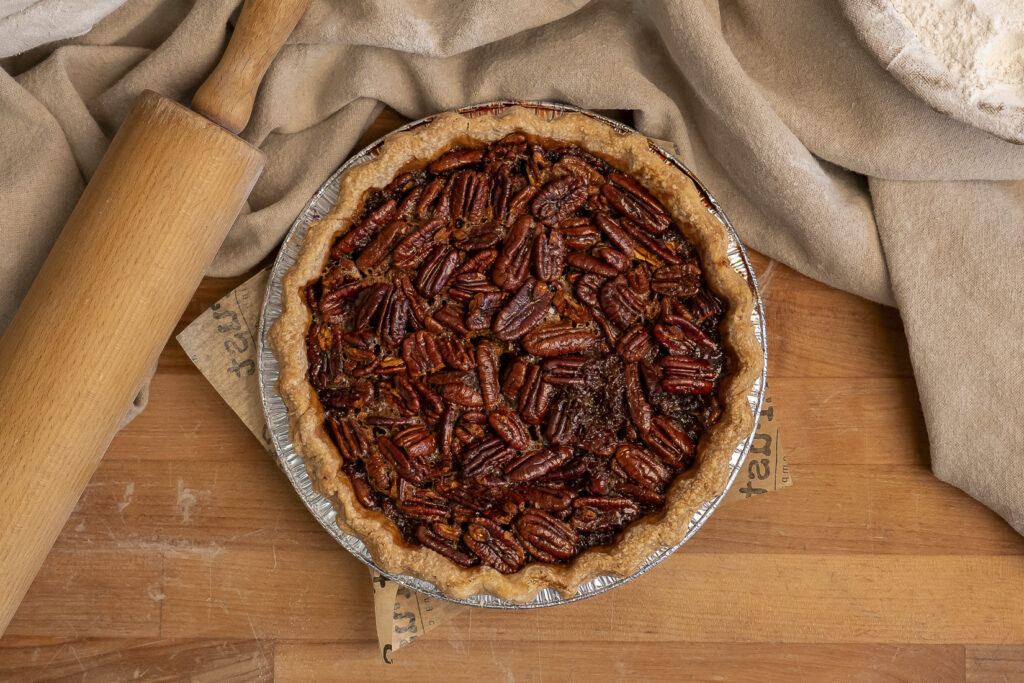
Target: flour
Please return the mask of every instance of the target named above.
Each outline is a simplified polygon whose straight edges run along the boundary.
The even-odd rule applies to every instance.
[[[1020,0],[891,0],[893,7],[916,35],[917,39],[951,75],[962,83],[970,102],[1017,106],[1024,106],[1024,3]]]

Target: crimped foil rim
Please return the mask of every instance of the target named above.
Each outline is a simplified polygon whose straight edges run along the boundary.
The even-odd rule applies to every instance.
[[[673,547],[665,547],[650,555],[637,571],[627,577],[599,576],[582,585],[574,596],[563,599],[554,589],[544,589],[531,601],[522,604],[510,603],[486,593],[457,600],[444,595],[432,584],[412,576],[391,574],[377,567],[362,541],[342,531],[336,524],[336,511],[330,499],[315,491],[302,457],[295,452],[290,437],[287,407],[274,388],[280,368],[267,342],[267,333],[281,312],[282,277],[295,261],[308,226],[330,210],[337,198],[340,178],[347,170],[376,156],[387,134],[348,159],[325,181],[296,218],[285,237],[272,269],[262,309],[258,347],[258,365],[262,405],[274,448],[275,459],[312,515],[334,539],[360,561],[399,584],[433,597],[462,605],[498,609],[525,609],[569,604],[604,592],[640,576],[659,564],[693,536],[718,505],[734,481],[749,451],[754,431],[737,446],[731,457],[728,484],[720,495],[703,505],[694,515],[683,539]],[[754,293],[755,305],[751,314],[756,336],[763,350],[765,363],[747,398],[756,421],[762,406],[767,369],[767,349],[763,307],[753,269],[731,223],[713,196],[687,167],[655,143],[649,140],[652,150],[691,179],[699,190],[710,212],[725,225],[731,238],[727,254],[733,267],[748,280]],[[589,111],[562,103],[504,100],[474,105],[454,110],[469,115],[494,114],[509,106],[519,106],[556,113],[570,111],[583,114],[623,132],[638,132],[628,126]],[[395,132],[410,130],[429,123],[436,114],[404,125]]]

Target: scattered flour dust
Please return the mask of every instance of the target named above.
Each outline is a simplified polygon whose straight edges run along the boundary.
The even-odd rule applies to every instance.
[[[183,479],[179,478],[177,484],[177,498],[176,502],[178,510],[182,515],[182,523],[189,523],[191,519],[192,508],[198,503],[196,492],[194,489],[184,487]]]
[[[119,512],[123,513],[126,508],[130,505],[134,494],[135,486],[134,482],[130,482],[126,487],[124,496],[121,502],[117,504],[118,510]]]
[[[966,88],[970,101],[1015,106],[1024,106],[1024,0],[891,0],[892,5],[914,32],[919,40]]]

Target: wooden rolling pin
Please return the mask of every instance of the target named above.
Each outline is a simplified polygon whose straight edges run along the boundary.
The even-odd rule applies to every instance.
[[[119,130],[0,342],[0,631],[2,635],[173,330],[263,168],[264,154],[236,136],[247,124],[260,80],[304,11],[307,0],[246,0],[223,58],[192,100],[193,111],[150,91],[142,92]]]

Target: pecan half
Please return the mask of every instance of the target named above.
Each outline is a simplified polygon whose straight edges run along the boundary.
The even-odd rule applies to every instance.
[[[464,322],[464,312],[456,305],[451,303],[447,303],[439,310],[435,311],[433,317],[436,321],[450,330],[461,336],[467,335],[469,331]]]
[[[560,520],[542,511],[527,511],[516,522],[516,530],[526,550],[535,557],[546,562],[556,562],[573,556],[578,552],[579,536],[574,529]]]
[[[365,271],[381,262],[394,248],[409,226],[406,222],[399,218],[388,223],[370,242],[355,261],[355,265],[361,270]]]
[[[567,323],[555,323],[536,328],[522,338],[522,343],[527,352],[540,357],[549,357],[581,353],[590,349],[597,342],[597,336],[588,330],[575,328]]]
[[[630,478],[648,489],[654,489],[668,479],[670,472],[656,456],[632,444],[621,444],[617,449],[615,455],[616,461]]]
[[[594,219],[598,227],[608,236],[609,240],[625,254],[632,255],[636,249],[633,241],[626,233],[620,225],[611,218],[607,212],[601,211],[595,214]]]
[[[680,468],[688,467],[694,452],[694,446],[687,434],[665,415],[656,415],[652,420],[652,428],[645,436],[645,444],[667,464],[673,467]]]
[[[347,308],[346,304],[352,300],[368,286],[363,282],[353,282],[339,287],[324,294],[317,304],[321,316],[330,322],[338,322]]]
[[[492,437],[480,440],[471,445],[463,454],[463,474],[470,479],[474,479],[485,476],[501,468],[515,455],[515,451],[500,439]]]
[[[534,270],[539,280],[550,282],[556,280],[562,273],[565,257],[565,244],[561,231],[554,229],[548,232],[540,232],[534,241],[533,248]]]
[[[463,149],[452,151],[432,162],[428,166],[428,170],[432,173],[437,174],[467,165],[473,164],[482,161],[484,154],[484,150],[480,149]]]
[[[386,459],[379,450],[373,450],[365,460],[364,465],[367,475],[367,479],[371,486],[377,491],[390,496],[395,477],[394,465]]]
[[[476,348],[476,355],[477,371],[483,402],[488,411],[494,411],[499,406],[498,360],[495,347],[487,341],[481,341]]]
[[[400,268],[409,268],[415,266],[427,255],[430,245],[441,228],[446,224],[446,220],[442,218],[437,218],[426,223],[400,241],[392,253],[394,265]]]
[[[393,436],[393,443],[403,449],[410,458],[418,458],[423,459],[433,453],[436,447],[436,441],[433,433],[422,426],[413,426],[400,431]]]
[[[450,367],[459,370],[470,370],[475,368],[476,364],[473,356],[465,347],[462,342],[449,335],[441,336],[437,341],[438,349],[445,363]]]
[[[533,185],[527,185],[520,190],[514,195],[509,204],[506,220],[510,222],[516,221],[525,211],[530,202],[538,192],[539,188]]]
[[[378,324],[378,331],[383,342],[390,347],[396,348],[400,346],[406,336],[410,307],[407,299],[399,288],[391,287],[382,309]]]
[[[453,298],[458,294],[465,294],[467,299],[478,293],[501,293],[500,288],[493,284],[488,276],[481,272],[475,271],[461,273],[456,275],[452,283],[452,289],[450,294]]]
[[[653,211],[643,202],[638,200],[637,196],[629,192],[625,192],[613,183],[607,183],[602,188],[602,193],[609,203],[621,213],[633,220],[645,230],[653,234],[659,235],[665,232],[671,223],[671,219],[665,214],[659,214]]]
[[[525,561],[525,552],[522,546],[515,538],[512,532],[505,529],[494,521],[484,518],[477,518],[467,524],[466,531],[463,536],[463,541],[470,550],[486,564],[505,574],[513,573],[521,568]]]
[[[385,459],[392,465],[401,477],[415,484],[423,483],[428,479],[430,472],[429,464],[425,456],[409,454],[402,450],[390,439],[380,435],[377,439],[377,445]]]
[[[650,506],[660,506],[664,504],[665,500],[665,496],[655,491],[633,483],[628,481],[616,483],[617,491],[635,500],[639,503]]]
[[[685,317],[674,314],[668,314],[663,316],[666,323],[674,325],[679,328],[692,348],[713,356],[721,353],[721,347],[698,327]]]
[[[558,175],[563,175],[576,176],[581,178],[591,185],[599,186],[605,182],[605,177],[593,166],[588,163],[583,159],[573,154],[566,154],[553,166],[552,171]]]
[[[677,264],[684,262],[681,258],[652,235],[647,233],[635,222],[623,216],[619,223],[624,231],[635,243],[635,249],[649,261],[659,267],[662,263]]]
[[[577,253],[568,254],[566,260],[568,264],[586,272],[591,273],[605,277],[614,277],[618,274],[618,270],[604,261],[584,253]]]
[[[640,262],[625,273],[627,284],[632,291],[641,296],[645,296],[651,291],[651,273],[649,265],[645,262]]]
[[[491,327],[499,339],[506,340],[518,339],[535,327],[543,319],[551,303],[552,293],[544,283],[535,281],[527,281],[498,313],[495,317]]]
[[[370,448],[363,431],[353,419],[336,419],[329,415],[326,422],[330,436],[336,447],[345,459],[352,461],[365,459],[369,454]]]
[[[563,446],[554,446],[554,447],[527,452],[510,463],[505,469],[506,474],[511,481],[526,482],[539,479],[561,467],[572,458],[573,453],[570,448]]]
[[[549,411],[545,434],[552,443],[560,445],[566,445],[572,443],[577,437],[581,421],[581,405],[577,399],[563,398]]]
[[[507,292],[520,288],[526,280],[529,272],[531,244],[530,240],[534,227],[534,221],[528,216],[523,216],[514,223],[507,236],[494,265],[493,274],[493,282]]]
[[[355,328],[359,329],[369,326],[376,319],[385,303],[390,296],[393,288],[385,283],[377,283],[366,288],[358,300],[355,309]]]
[[[567,487],[535,486],[525,486],[518,492],[525,502],[541,510],[560,512],[567,510],[572,506],[577,494],[573,489]]]
[[[571,520],[572,526],[578,530],[588,532],[602,532],[619,528],[639,517],[639,509],[635,502],[628,498],[614,497],[580,497],[573,502],[574,510]]]
[[[637,362],[625,363],[624,370],[625,387],[630,416],[642,435],[650,430],[653,411],[645,396],[641,385],[638,366]]]
[[[465,273],[476,273],[485,274],[496,259],[499,252],[495,249],[487,248],[479,251],[468,257],[466,261],[456,270],[456,277]]]
[[[526,380],[528,371],[531,366],[526,362],[520,359],[516,359],[508,369],[502,383],[502,393],[510,399],[514,399],[518,400],[522,386]]]
[[[452,403],[466,407],[478,407],[483,405],[483,400],[480,394],[470,386],[459,383],[452,383],[448,384],[442,384],[440,392],[441,396]]]
[[[408,219],[413,215],[423,194],[424,190],[424,186],[417,186],[409,190],[398,206],[396,214],[399,218]]]
[[[572,355],[550,358],[544,361],[542,365],[544,381],[555,386],[583,386],[585,382],[583,370],[587,360],[582,356]]]
[[[413,384],[424,403],[426,415],[432,419],[436,419],[443,413],[445,406],[444,401],[440,395],[421,381],[414,380]]]
[[[399,411],[406,416],[412,416],[418,414],[421,408],[420,400],[413,384],[406,375],[397,375],[394,380],[394,384],[399,401]]]
[[[698,328],[684,319],[674,316],[670,316],[675,324],[657,324],[654,328],[654,335],[670,355],[688,356],[699,350],[716,354],[721,353],[714,341],[709,338]]]
[[[662,359],[659,364],[663,372],[662,388],[671,393],[682,394],[703,394],[710,393],[714,388],[713,382],[717,375],[717,370],[708,362],[700,359],[681,356],[669,356]]]
[[[347,233],[336,242],[331,251],[331,256],[336,258],[363,248],[369,243],[371,239],[395,214],[397,210],[397,203],[392,199],[367,215],[362,221],[351,227]]]
[[[444,556],[458,566],[468,568],[477,564],[477,560],[457,548],[455,544],[424,525],[419,525],[416,530],[416,539],[424,546]]]
[[[555,394],[555,387],[544,379],[540,367],[530,364],[526,369],[525,375],[518,394],[517,407],[524,421],[529,424],[538,425],[544,422]]]
[[[565,246],[569,249],[576,251],[585,251],[596,245],[600,240],[600,234],[594,226],[587,223],[573,226],[563,226],[559,228],[559,232],[562,236]]]
[[[616,344],[616,351],[627,363],[633,363],[641,360],[654,349],[654,345],[650,335],[645,329],[639,326],[633,326],[624,332]]]
[[[382,194],[389,197],[394,197],[408,191],[416,185],[416,179],[413,173],[409,172],[405,172],[398,175],[382,189]]]
[[[686,263],[682,264],[663,266],[655,271],[650,285],[653,290],[663,295],[686,298],[691,297],[699,291],[701,280],[701,271],[699,267],[693,264]]]
[[[625,329],[634,323],[643,314],[643,300],[629,288],[625,279],[621,275],[607,282],[602,286],[599,292],[599,300],[602,310],[611,322],[621,329]]]
[[[441,332],[441,326],[432,316],[427,313],[425,302],[419,296],[406,273],[401,273],[394,278],[395,286],[400,288],[408,303],[410,312],[418,325],[426,329],[430,332],[436,334]]]
[[[671,221],[670,215],[662,205],[650,192],[631,177],[618,173],[612,173],[607,177],[612,183],[628,192],[631,199],[639,203],[643,209],[655,218],[657,225],[667,228]]]
[[[435,212],[436,206],[439,198],[447,182],[444,178],[436,178],[425,186],[415,209],[416,216],[421,219],[431,218]]]
[[[591,306],[597,306],[599,302],[599,297],[598,293],[602,285],[606,280],[602,277],[595,274],[589,273],[580,277],[575,284],[575,291],[580,300]]]
[[[503,292],[485,292],[473,296],[467,305],[466,326],[468,330],[476,331],[488,329],[491,325],[495,314],[501,309],[506,297]]]
[[[497,223],[493,222],[474,226],[467,231],[463,230],[457,230],[452,235],[456,237],[455,246],[464,251],[472,251],[490,248],[498,244],[501,240],[501,236],[499,232]]]
[[[407,336],[402,343],[402,355],[409,373],[414,376],[422,375],[439,370],[444,367],[444,361],[437,346],[435,336],[425,330],[421,330]]]
[[[495,218],[504,218],[512,195],[513,181],[511,172],[506,164],[500,164],[493,173],[492,178],[492,198],[493,214]]]
[[[424,489],[418,488],[408,481],[401,479],[398,484],[398,509],[404,514],[413,519],[425,521],[446,519],[448,513],[446,500],[431,489]]]
[[[526,428],[519,416],[515,413],[505,408],[496,408],[490,415],[488,419],[489,424],[503,441],[516,450],[525,450],[531,441]]]
[[[538,192],[533,200],[531,208],[535,216],[546,225],[556,225],[581,207],[588,197],[586,183],[577,177],[564,177],[554,180],[546,185]]]
[[[358,501],[365,507],[372,510],[380,509],[380,502],[379,497],[368,482],[365,474],[349,473],[349,479],[351,483],[353,491]]]
[[[719,315],[723,312],[722,302],[706,290],[702,290],[688,302],[692,314],[697,322],[703,322],[712,316]]]
[[[433,297],[440,293],[454,272],[459,260],[459,253],[447,245],[438,244],[431,249],[419,270],[416,285],[417,290],[425,297]]]
[[[608,247],[601,247],[594,250],[593,254],[607,263],[617,271],[621,272],[626,270],[629,266],[631,262],[630,257],[618,250]]]
[[[456,412],[453,406],[447,405],[442,414],[440,432],[440,443],[439,445],[442,456],[446,459],[451,457],[456,416]]]

